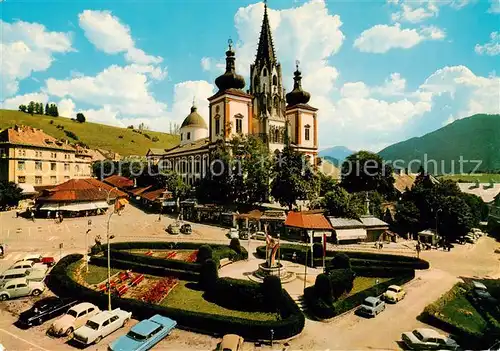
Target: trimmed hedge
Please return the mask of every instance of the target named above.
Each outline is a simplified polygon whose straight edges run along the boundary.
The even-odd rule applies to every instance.
[[[112,305],[131,312],[134,318],[141,319],[147,319],[156,314],[164,315],[176,320],[180,328],[217,336],[229,333],[237,334],[249,340],[269,340],[271,328],[274,332],[274,338],[278,340],[289,338],[300,333],[304,329],[305,317],[288,293],[284,291],[282,305],[280,309],[281,319],[276,321],[259,321],[215,315],[199,312],[195,312],[149,304],[138,300],[115,297],[112,297]],[[89,301],[105,309],[107,308],[107,295],[98,292],[85,287],[72,280],[67,274],[68,266],[82,259],[83,255],[68,255],[60,260],[53,268],[46,281],[47,286],[57,295],[65,297],[76,297],[83,301]]]
[[[213,254],[212,259],[219,265],[221,258],[228,258],[234,261],[242,260],[248,258],[248,253],[245,248],[241,247],[241,251],[239,254],[226,245],[214,244],[206,244],[186,242],[175,243],[163,242],[120,242],[110,244],[111,255],[117,259],[122,260],[128,260],[137,261],[149,265],[188,271],[193,272],[198,272],[201,264],[193,262],[185,262],[173,259],[165,259],[127,252],[127,250],[149,249],[154,250],[187,249],[198,250],[202,245],[207,245],[211,247]],[[104,251],[106,256],[107,250]]]
[[[428,269],[430,265],[427,261],[418,258],[399,255],[394,255],[364,252],[334,251],[328,250],[326,253],[326,261],[328,266],[332,258],[337,254],[341,253],[347,255],[350,259],[351,267],[365,266],[390,267],[401,267],[415,269]],[[287,244],[283,244],[280,248],[280,253],[283,259],[290,261],[292,261],[293,254],[295,251],[298,262],[305,262],[307,251],[307,266],[311,265],[311,257],[310,247],[305,245]],[[265,258],[266,246],[261,246],[256,249],[257,256],[261,258]],[[314,266],[323,266],[323,258],[313,258],[313,262]]]
[[[362,303],[364,299],[370,296],[377,296],[381,294],[391,285],[403,285],[414,278],[414,271],[411,271],[412,274],[396,277],[365,290],[361,291],[346,298],[337,300],[332,304],[327,303],[317,296],[314,286],[306,288],[304,292],[304,300],[310,312],[320,319],[332,318],[356,307]]]
[[[208,300],[213,302],[220,306],[230,309],[250,312],[261,311],[265,308],[263,291],[260,284],[250,281],[246,281],[230,278],[219,278],[213,287],[206,292],[206,296]]]

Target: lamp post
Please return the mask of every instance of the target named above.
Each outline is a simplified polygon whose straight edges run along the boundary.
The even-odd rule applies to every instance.
[[[281,259],[280,250],[280,233],[277,234],[278,244],[278,277],[280,277],[281,263],[280,264]]]
[[[110,213],[108,218],[107,225],[107,236],[106,234],[107,242],[107,274],[108,278],[107,280],[108,302],[108,310],[110,311],[112,310],[111,305],[111,287],[110,282],[111,284],[110,277],[111,279],[110,254],[110,236],[109,232],[110,228],[110,221],[111,217],[114,212],[114,208],[113,208]],[[108,191],[107,194],[107,203],[110,204],[110,195],[113,190],[117,189],[117,187],[114,187]]]
[[[91,230],[92,229],[88,228],[85,234],[85,257],[86,269],[86,273],[89,273],[88,260],[88,234]]]
[[[436,212],[436,232],[435,230],[436,234],[436,240],[438,236],[438,218],[439,212],[442,212],[442,209],[438,209]]]

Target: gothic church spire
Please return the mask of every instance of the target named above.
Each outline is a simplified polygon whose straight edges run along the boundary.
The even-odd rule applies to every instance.
[[[276,59],[272,37],[269,21],[267,9],[267,1],[264,1],[264,16],[261,29],[258,46],[256,58],[255,62],[256,64],[262,61],[266,62],[268,64],[276,64]]]

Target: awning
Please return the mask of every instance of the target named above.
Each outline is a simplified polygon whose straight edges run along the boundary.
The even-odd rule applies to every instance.
[[[365,229],[359,228],[356,228],[352,229],[341,229],[335,230],[337,241],[350,240],[366,239],[367,238],[367,234]]]
[[[94,202],[72,203],[49,203],[43,204],[40,208],[40,210],[51,211],[80,211],[100,209],[108,208],[110,206],[104,201],[100,201],[98,202]]]
[[[59,210],[59,206],[56,202],[56,204],[46,203],[48,204],[44,204],[38,209],[40,210],[51,211],[55,211]]]
[[[162,204],[162,206],[166,207],[169,206],[176,206],[176,201],[163,201]]]

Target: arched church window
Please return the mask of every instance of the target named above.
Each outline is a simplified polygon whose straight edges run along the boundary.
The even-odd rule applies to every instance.
[[[277,127],[274,131],[274,142],[277,143],[279,142],[279,130]]]
[[[258,91],[259,84],[259,80],[257,76],[255,76],[254,79],[254,90],[257,91]]]
[[[273,85],[276,86],[278,81],[277,82],[277,77],[275,74],[273,77]]]
[[[305,125],[305,140],[308,141],[310,140],[310,125]]]
[[[274,97],[274,103],[273,101],[274,107],[277,111],[279,108],[279,100],[277,96]]]
[[[220,134],[220,115],[216,115],[215,118],[215,134],[216,136]]]
[[[263,76],[266,77],[267,75],[267,70],[265,67],[263,70]]]

